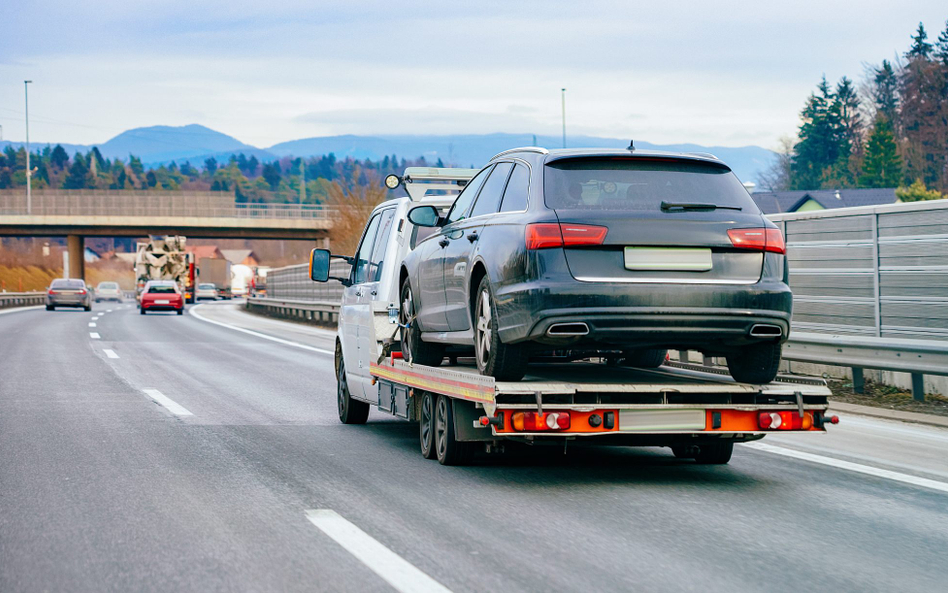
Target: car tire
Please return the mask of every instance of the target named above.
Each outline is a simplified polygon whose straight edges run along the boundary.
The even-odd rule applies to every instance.
[[[738,382],[754,384],[764,384],[772,382],[777,374],[781,357],[782,347],[781,343],[762,343],[741,348],[737,353],[726,356],[727,366],[732,377]]]
[[[46,305],[46,310],[49,311],[53,311],[55,310],[55,306],[50,305]]]
[[[473,454],[473,447],[474,443],[457,441],[454,422],[454,403],[452,399],[444,395],[438,395],[435,411],[435,448],[438,461],[443,465],[449,466],[464,465],[469,462]]]
[[[145,315],[146,313],[145,309],[142,306],[140,309],[140,313],[141,315]]]
[[[657,368],[665,362],[667,354],[667,349],[647,349],[641,350],[627,351],[623,353],[624,358],[622,365],[641,368]]]
[[[734,441],[722,441],[722,442],[703,445],[699,445],[699,451],[695,457],[696,462],[700,464],[719,465],[728,464],[733,453]]]
[[[91,303],[90,305],[86,305],[82,308],[87,312],[90,312],[92,309]]]
[[[488,279],[485,275],[478,288],[476,301],[472,319],[474,326],[475,356],[480,373],[504,381],[516,381],[522,379],[526,371],[528,359],[524,348],[518,344],[504,344],[495,328],[496,308],[494,296]]]
[[[402,328],[401,348],[404,359],[410,363],[431,366],[439,366],[444,358],[444,347],[440,344],[425,343],[421,338],[421,331],[416,319],[416,313],[413,295],[409,280],[405,279],[400,291],[400,299],[399,322]]]
[[[348,386],[344,362],[340,358],[337,374],[337,408],[340,421],[344,424],[365,424],[368,418],[370,408],[367,403],[352,399]]]
[[[175,312],[177,312],[177,315],[183,315],[184,311],[183,307],[182,309],[179,309]]]
[[[422,456],[426,459],[435,459],[437,456],[435,432],[436,395],[430,392],[426,391],[422,395],[419,418],[419,433],[420,445]]]

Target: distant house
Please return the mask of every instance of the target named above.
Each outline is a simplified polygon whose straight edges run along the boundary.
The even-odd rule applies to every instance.
[[[789,212],[796,212],[864,206],[872,206],[890,204],[898,202],[894,187],[878,189],[807,190],[795,191],[767,192],[755,192],[750,195],[764,214],[775,214]]]
[[[207,245],[203,246],[188,246],[185,248],[187,253],[194,253],[195,259],[208,258],[225,259],[223,253],[219,250],[217,246],[211,245]]]
[[[102,257],[99,253],[89,247],[84,247],[84,262],[89,263],[100,261]]]
[[[255,267],[259,265],[259,262],[252,250],[248,249],[225,249],[220,251],[222,252],[224,258],[231,262],[233,264],[242,264],[251,267]]]

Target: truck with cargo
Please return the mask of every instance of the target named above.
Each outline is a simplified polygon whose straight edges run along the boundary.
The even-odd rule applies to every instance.
[[[141,293],[146,283],[151,280],[172,280],[177,283],[185,296],[186,302],[193,302],[194,292],[196,286],[194,254],[186,252],[186,238],[182,236],[150,236],[148,241],[137,243],[136,256],[134,266],[136,281],[136,298],[140,298]]]
[[[590,356],[574,361],[568,352],[532,361],[524,380],[508,382],[480,374],[469,351],[447,349],[442,366],[426,366],[402,359],[400,344],[399,263],[432,228],[412,225],[407,212],[419,205],[431,205],[446,212],[461,188],[479,171],[467,169],[407,168],[402,178],[385,179],[391,189],[403,184],[409,196],[383,202],[371,213],[355,256],[337,256],[322,248],[311,251],[310,276],[315,281],[330,281],[330,258],[341,258],[350,264],[349,274],[336,277],[344,286],[334,353],[338,414],[344,424],[366,423],[370,407],[419,424],[419,445],[423,456],[446,465],[464,464],[477,452],[501,452],[507,442],[563,446],[579,440],[586,444],[669,447],[678,458],[691,458],[702,464],[727,464],[735,443],[757,440],[772,432],[822,432],[838,419],[827,414],[829,390],[823,380],[783,375],[767,385],[739,383],[717,368],[668,361],[657,369],[623,367],[609,356]]]
[[[213,284],[217,290],[219,298],[228,299],[232,298],[231,283],[231,264],[228,260],[221,258],[207,258],[206,257],[198,259],[198,282]]]

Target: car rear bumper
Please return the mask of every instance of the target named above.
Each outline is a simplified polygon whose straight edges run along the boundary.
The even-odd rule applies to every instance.
[[[176,305],[172,304],[168,305],[142,304],[141,308],[147,311],[158,311],[162,310],[169,311],[175,311],[180,310],[184,308],[184,304]]]
[[[61,296],[51,297],[47,296],[46,303],[49,306],[61,306],[84,307],[91,304],[91,299],[87,297],[77,297]]]

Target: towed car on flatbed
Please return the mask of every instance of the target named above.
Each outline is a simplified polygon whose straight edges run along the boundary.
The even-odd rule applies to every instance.
[[[577,439],[599,444],[670,447],[676,456],[713,464],[728,463],[734,444],[758,439],[772,431],[821,432],[837,419],[827,415],[828,388],[822,380],[788,376],[763,384],[740,383],[712,368],[662,362],[653,368],[618,365],[614,354],[591,351],[561,351],[552,356],[534,357],[521,380],[506,381],[481,373],[467,346],[447,344],[432,365],[402,357],[402,344],[412,327],[400,298],[402,261],[438,228],[414,224],[407,213],[420,205],[431,206],[441,218],[478,170],[409,168],[402,179],[386,180],[390,188],[403,183],[410,196],[382,202],[370,215],[355,256],[334,256],[326,249],[313,250],[309,261],[312,280],[329,281],[331,274],[345,286],[340,309],[334,359],[337,381],[337,406],[340,420],[347,424],[365,424],[371,407],[418,423],[422,456],[448,465],[468,462],[476,451],[500,452],[508,441],[564,444]],[[349,269],[330,268],[331,257],[345,260]],[[431,273],[447,274],[444,267]]]

